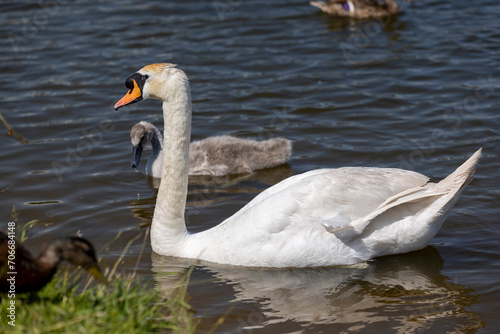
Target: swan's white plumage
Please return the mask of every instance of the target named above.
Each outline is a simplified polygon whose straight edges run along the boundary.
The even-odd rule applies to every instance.
[[[224,264],[267,267],[303,267],[353,264],[383,255],[408,252],[425,247],[438,231],[449,211],[472,176],[481,151],[477,152],[456,171],[437,184],[429,183],[427,177],[418,173],[397,169],[360,167],[315,170],[291,177],[264,191],[231,217],[214,227],[199,233],[189,233],[185,228],[184,214],[187,189],[188,159],[191,113],[189,85],[184,73],[170,64],[148,65],[137,73],[150,76],[143,86],[143,98],[155,98],[164,101],[165,137],[164,145],[166,149],[163,164],[164,170],[152,224],[151,239],[153,250],[162,255],[192,258]],[[124,106],[121,99],[116,106]]]
[[[391,169],[382,169],[358,167],[348,168],[315,170],[291,177],[268,189],[260,194],[238,212],[220,224],[204,232],[193,234],[185,253],[186,257],[203,258],[210,261],[253,266],[290,267],[301,267],[351,264],[369,259],[361,250],[363,244],[358,241],[351,244],[342,243],[324,225],[340,227],[354,220],[359,219],[373,211],[389,197],[409,187],[425,185],[427,177],[413,172]],[[218,237],[225,239],[224,246],[212,247],[208,241]],[[234,249],[247,249],[248,257],[245,263],[238,263],[242,258],[241,254],[235,254]]]

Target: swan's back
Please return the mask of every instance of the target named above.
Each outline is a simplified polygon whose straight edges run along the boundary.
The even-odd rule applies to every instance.
[[[190,174],[208,174],[213,175],[236,174],[246,174],[256,170],[274,167],[285,163],[291,155],[292,149],[292,144],[290,140],[282,138],[274,138],[262,141],[238,138],[231,136],[216,136],[207,138],[203,140],[192,142],[190,146]]]
[[[457,170],[438,183],[429,183],[427,177],[418,173],[397,169],[360,167],[349,167],[330,170],[316,170],[289,178],[263,192],[234,215],[213,228],[193,235],[184,249],[186,257],[194,257],[221,263],[250,266],[289,267],[304,267],[352,264],[379,256],[409,252],[425,247],[435,235],[466,185],[472,178],[481,150],[479,150]],[[234,252],[233,249],[245,249],[245,252]],[[215,247],[216,240],[225,240]]]
[[[293,199],[302,206],[307,207],[307,211],[318,213],[322,210],[330,211],[332,207],[346,217],[346,221],[352,221],[360,218],[372,212],[388,198],[411,188],[426,185],[430,179],[426,176],[412,171],[389,168],[355,167],[345,167],[336,169],[320,169],[293,176],[264,191],[229,219],[238,220],[238,214],[246,215],[245,211],[251,211],[253,206],[268,206],[265,210],[274,211],[273,207],[280,199],[291,200],[286,194],[293,194]],[[325,197],[324,194],[331,194]]]
[[[264,191],[235,214],[220,224],[210,229],[193,235],[185,250],[189,251],[188,257],[196,257],[215,262],[249,266],[296,267],[325,266],[356,263],[371,258],[369,252],[363,250],[362,242],[343,243],[326,229],[342,227],[375,211],[386,199],[410,188],[423,186],[428,182],[428,178],[421,174],[409,171],[395,169],[360,167],[347,167],[336,169],[320,169],[293,176]],[[226,240],[224,244],[213,248],[212,240]],[[246,250],[245,254],[232,251],[237,248]]]

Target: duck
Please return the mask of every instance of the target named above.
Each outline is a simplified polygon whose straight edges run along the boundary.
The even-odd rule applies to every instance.
[[[286,163],[292,152],[292,141],[284,138],[273,138],[261,141],[239,138],[227,135],[221,135],[207,138],[202,140],[191,142],[189,150],[189,175],[223,176],[233,174],[249,174],[257,170],[275,167]],[[130,136],[133,148],[133,158],[131,167],[136,169],[139,165],[143,149],[150,141],[152,147],[152,151],[148,159],[146,167],[146,174],[156,178],[161,178],[163,151],[163,137],[159,129],[149,122],[141,121],[133,126],[130,132]]]
[[[341,17],[349,17],[358,19],[377,18],[389,16],[398,14],[399,8],[395,1],[391,0],[385,0],[381,2],[377,0],[326,0],[325,2],[317,1],[310,1],[310,5],[318,8],[324,12],[331,15]]]
[[[90,273],[103,284],[107,284],[107,280],[102,274],[97,263],[96,254],[93,245],[86,239],[79,237],[58,238],[44,245],[39,255],[35,257],[16,239],[10,234],[0,231],[0,291],[5,293],[13,291],[17,293],[33,292],[42,289],[53,277],[57,271],[59,264],[64,260],[82,267]],[[15,254],[15,258],[11,260],[11,254]]]
[[[476,151],[469,159],[444,179],[436,183],[430,182],[428,177],[417,172],[394,168],[350,167],[317,169],[294,175],[264,190],[234,214],[217,225],[196,233],[189,232],[186,227],[185,213],[189,168],[189,149],[192,115],[191,91],[187,75],[173,63],[159,63],[145,66],[127,78],[125,82],[128,91],[114,106],[115,110],[148,99],[162,100],[164,124],[164,141],[163,170],[152,221],[150,238],[152,250],[159,255],[182,258],[222,265],[281,268],[356,265],[380,256],[410,252],[424,248],[437,233],[467,184],[472,180],[481,150]]]

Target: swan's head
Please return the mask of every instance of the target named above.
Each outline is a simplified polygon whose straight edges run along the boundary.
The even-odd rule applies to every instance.
[[[125,85],[129,90],[127,94],[114,105],[115,110],[127,105],[132,104],[147,99],[156,99],[166,101],[169,96],[169,91],[175,91],[180,82],[182,85],[185,81],[187,84],[187,78],[183,71],[177,69],[175,64],[165,63],[147,65],[126,79]]]

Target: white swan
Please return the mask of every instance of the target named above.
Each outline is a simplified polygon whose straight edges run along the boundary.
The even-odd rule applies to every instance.
[[[189,145],[191,125],[191,100],[189,83],[186,75],[172,64],[155,64],[146,66],[128,78],[126,82],[129,92],[115,104],[115,109],[145,99],[158,99],[163,101],[164,129],[164,143],[163,172],[151,228],[151,242],[153,251],[162,255],[197,259],[223,264],[263,267],[302,267],[344,265],[365,261],[378,256],[408,252],[424,248],[436,234],[467,183],[472,179],[475,166],[481,153],[481,149],[454,172],[438,183],[430,183],[426,176],[406,170],[383,168],[351,167],[335,169],[320,169],[293,176],[265,190],[235,214],[213,228],[194,234],[187,231],[184,218],[188,181],[189,159]]]
[[[291,154],[292,144],[290,140],[283,138],[274,138],[263,141],[237,138],[228,135],[211,137],[199,141],[191,142],[189,150],[189,175],[201,175],[222,176],[230,174],[248,174],[254,171],[278,166],[284,164]],[[153,149],[148,159],[146,170],[146,174],[157,178],[161,178],[163,153],[163,138],[159,130],[152,123],[141,121],[132,127],[130,134],[133,150],[133,160],[131,166],[136,169],[139,164],[144,146],[150,141]]]

